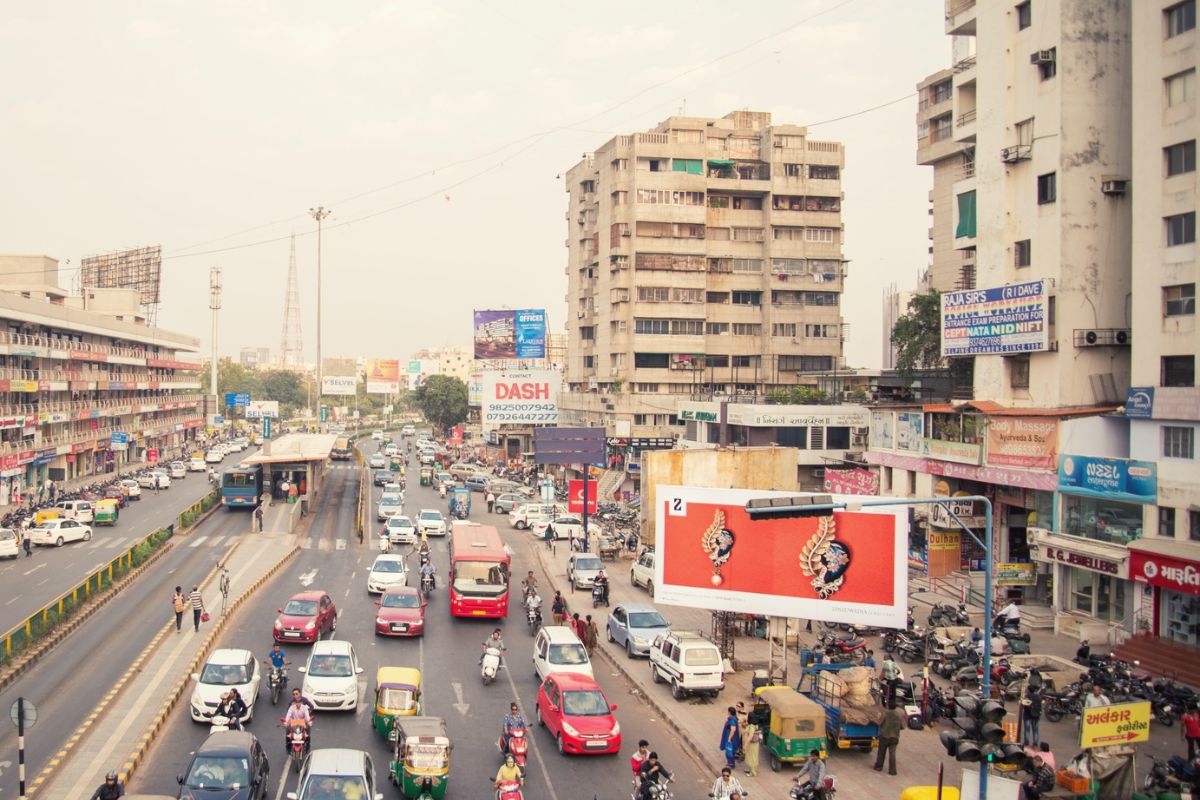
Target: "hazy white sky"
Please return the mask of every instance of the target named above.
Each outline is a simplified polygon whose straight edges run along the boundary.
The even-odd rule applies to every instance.
[[[949,62],[941,0],[787,0],[783,2],[368,2],[361,0],[74,2],[8,2],[0,19],[3,124],[0,130],[0,252],[49,254],[74,267],[88,254],[161,242],[164,249],[162,326],[208,339],[207,272],[214,263],[225,269],[220,351],[234,355],[242,345],[279,349],[290,232],[296,231],[306,358],[315,354],[315,235],[306,208],[330,206],[324,239],[324,354],[405,358],[415,348],[470,343],[472,307],[546,307],[553,331],[565,327],[566,195],[559,174],[616,133],[646,130],[673,113],[717,117],[737,108],[771,111],[778,122],[812,125],[902,98],[926,75]],[[908,99],[878,111],[812,127],[813,135],[846,143],[845,255],[852,260],[843,307],[851,331],[846,351],[853,365],[879,364],[881,286],[893,282],[910,289],[927,260],[929,170],[914,165],[916,100]],[[62,271],[66,287],[78,273]]]

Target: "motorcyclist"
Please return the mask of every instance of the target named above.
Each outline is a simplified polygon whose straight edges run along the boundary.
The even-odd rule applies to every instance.
[[[303,700],[298,690],[294,690],[292,701],[283,720],[285,731],[285,749],[289,746],[286,732],[290,730],[293,723],[302,723],[308,735],[306,749],[311,744],[312,715],[308,705]]]
[[[661,783],[661,779],[665,778],[668,782],[674,782],[675,778],[658,759],[657,751],[650,751],[639,769],[639,783],[638,794],[639,800],[650,800],[650,784]]]
[[[599,587],[601,602],[607,607],[609,599],[609,581],[605,571],[601,568],[594,579],[593,583],[594,587]]]
[[[532,570],[530,570],[522,581],[522,587],[524,596],[527,597],[537,593],[537,580]]]
[[[419,569],[419,574],[423,580],[427,575],[431,581],[431,586],[436,586],[436,567],[430,559],[426,559],[422,563]]]
[[[507,753],[505,757],[505,762],[498,770],[495,777],[495,785],[498,791],[502,784],[507,783],[516,782],[519,786],[524,786],[524,779],[520,769],[517,765],[514,757],[511,753]]]
[[[506,650],[503,642],[500,628],[495,628],[491,636],[483,642],[479,663],[481,666],[486,652],[490,648],[494,648],[501,652],[501,660]]]
[[[533,593],[527,596],[524,603],[527,612],[533,612],[536,618],[541,619],[541,613],[542,599],[535,589]]]
[[[638,783],[640,768],[647,758],[649,752],[649,742],[642,738],[638,743],[638,747],[631,757],[631,766],[634,782]]]
[[[520,712],[517,702],[510,703],[510,709],[509,713],[505,715],[502,725],[503,750],[506,754],[510,752],[509,743],[510,736],[512,731],[518,729],[526,729],[527,725],[523,716]]]
[[[123,786],[119,781],[116,771],[109,771],[105,777],[105,782],[97,788],[89,800],[116,800],[124,795],[124,790]]]
[[[272,667],[280,670],[281,683],[286,684],[288,679],[286,668],[290,663],[280,645],[277,643],[273,645],[268,657],[264,659],[264,663],[268,664]]]
[[[241,719],[247,712],[247,708],[236,689],[231,689],[228,693],[224,694],[214,713],[214,716],[221,716],[229,720],[227,724],[230,730],[239,730],[241,726]]]
[[[1084,665],[1090,664],[1090,644],[1088,640],[1082,640],[1080,645],[1076,652],[1074,660],[1077,663]]]

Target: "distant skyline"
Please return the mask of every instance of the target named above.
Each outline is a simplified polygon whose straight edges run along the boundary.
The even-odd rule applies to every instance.
[[[546,308],[551,333],[565,329],[566,197],[561,174],[615,134],[647,130],[669,115],[722,116],[737,108],[772,112],[775,122],[809,125],[812,137],[845,142],[845,257],[851,261],[842,310],[850,327],[846,353],[854,366],[878,366],[881,346],[881,290],[891,282],[910,289],[927,263],[929,169],[915,166],[915,83],[950,61],[941,0],[795,0],[737,5],[709,2],[645,4],[546,4],[320,2],[166,3],[12,3],[0,21],[0,65],[7,76],[5,147],[0,156],[7,191],[0,195],[0,252],[44,254],[60,259],[63,287],[72,287],[82,256],[161,242],[164,254],[161,326],[199,337],[209,350],[208,269],[223,267],[220,351],[236,359],[242,347],[280,348],[289,233],[296,232],[305,361],[315,360],[315,224],[305,211],[320,204],[332,209],[324,234],[323,354],[403,358],[420,348],[470,345],[473,308]]]

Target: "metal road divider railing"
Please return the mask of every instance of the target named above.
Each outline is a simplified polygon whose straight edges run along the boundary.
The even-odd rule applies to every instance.
[[[213,489],[212,491],[190,506],[178,515],[174,527],[176,531],[183,530],[191,527],[202,515],[219,503],[220,497],[219,489]]]

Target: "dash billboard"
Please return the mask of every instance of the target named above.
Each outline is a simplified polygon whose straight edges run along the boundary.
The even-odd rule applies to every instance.
[[[481,407],[481,419],[485,428],[494,428],[503,424],[529,424],[556,425],[558,421],[558,397],[561,381],[561,374],[554,370],[523,370],[519,371],[487,371],[483,372]]]

